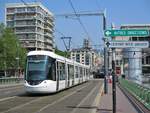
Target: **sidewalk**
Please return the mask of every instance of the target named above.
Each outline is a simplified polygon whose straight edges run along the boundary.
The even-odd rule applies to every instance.
[[[128,99],[126,97],[116,85],[116,113],[137,113],[136,109],[135,109]],[[100,103],[96,113],[112,113],[112,84],[109,84],[108,87],[108,94],[104,95],[106,94],[102,94],[100,101]]]

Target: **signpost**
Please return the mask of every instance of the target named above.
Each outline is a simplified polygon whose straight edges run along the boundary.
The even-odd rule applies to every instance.
[[[111,42],[106,42],[107,47],[112,48],[148,48],[149,46],[149,42],[147,41],[109,41]]]
[[[148,48],[149,46],[149,42],[147,41],[127,41],[119,40],[121,41],[113,40],[112,41],[106,42],[105,45],[107,47],[112,48],[112,67],[113,71],[112,72],[113,82],[112,86],[113,96],[112,94],[113,104],[112,102],[113,106],[113,113],[116,113],[116,85],[115,80],[116,82],[115,78],[116,80],[115,65],[115,48]],[[111,29],[113,30],[105,30],[104,33],[105,37],[115,37],[119,36],[126,37],[143,37],[150,36],[149,30],[143,29],[129,29],[121,30],[117,30]]]
[[[105,36],[108,37],[122,36],[131,36],[134,37],[132,36],[141,37],[149,36],[149,30],[138,29],[132,30],[134,29],[130,30],[132,29],[128,30],[105,30],[104,33]]]

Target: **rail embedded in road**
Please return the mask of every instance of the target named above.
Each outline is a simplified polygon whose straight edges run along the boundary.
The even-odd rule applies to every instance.
[[[29,95],[25,94],[23,95],[19,95],[13,98],[7,99],[0,102],[0,113],[18,113],[16,112],[23,113],[46,113],[50,111],[52,112],[59,113],[60,113],[61,110],[61,113],[76,113],[80,111],[80,112],[87,113],[94,109],[96,109],[93,103],[96,97],[99,93],[99,91],[102,85],[102,81],[98,80],[93,80],[85,83],[71,88],[60,92],[55,94],[43,95]]]

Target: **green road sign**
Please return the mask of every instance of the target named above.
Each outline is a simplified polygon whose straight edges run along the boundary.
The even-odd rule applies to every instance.
[[[142,30],[139,29],[135,30],[105,30],[104,33],[105,36],[108,37],[122,36],[131,36],[134,37],[132,36],[141,37],[149,36],[149,30]]]

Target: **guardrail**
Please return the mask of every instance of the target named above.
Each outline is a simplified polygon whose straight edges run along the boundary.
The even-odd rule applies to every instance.
[[[143,86],[128,80],[124,79],[120,78],[122,79],[119,79],[119,82],[121,86],[127,90],[135,97],[142,103],[150,110],[150,89],[145,87],[143,87]]]
[[[0,84],[11,84],[20,83],[24,81],[24,78],[20,77],[19,78],[17,77],[3,77],[5,78],[0,78]]]

